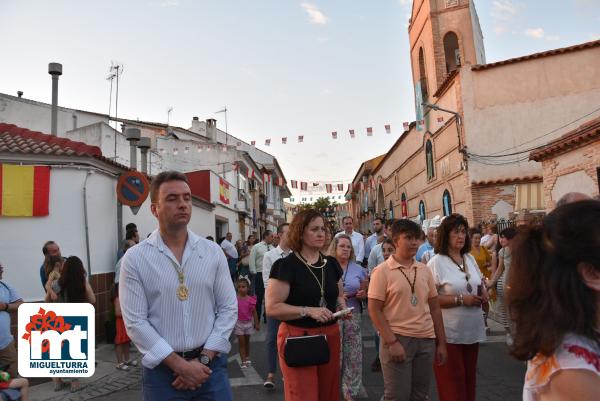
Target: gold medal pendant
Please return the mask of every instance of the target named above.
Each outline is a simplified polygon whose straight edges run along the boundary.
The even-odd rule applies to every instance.
[[[187,287],[183,284],[180,284],[177,290],[177,297],[178,297],[180,301],[184,301],[188,299],[189,292]]]

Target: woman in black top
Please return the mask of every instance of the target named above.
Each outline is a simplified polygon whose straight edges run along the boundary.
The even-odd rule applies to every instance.
[[[340,338],[339,327],[332,314],[337,310],[346,308],[341,280],[342,270],[335,258],[323,255],[320,251],[323,247],[326,240],[327,228],[323,218],[316,210],[304,210],[296,215],[289,228],[288,239],[290,248],[293,252],[288,256],[275,262],[272,267],[266,297],[266,308],[268,316],[282,321],[278,334],[278,349],[281,368],[284,378],[285,401],[307,400],[324,401],[338,401],[340,389]],[[320,365],[294,368],[287,366],[283,356],[286,338],[293,336],[326,334],[330,355],[329,363]]]

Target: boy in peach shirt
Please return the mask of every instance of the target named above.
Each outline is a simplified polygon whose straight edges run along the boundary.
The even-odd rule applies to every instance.
[[[368,291],[368,308],[370,316],[381,337],[380,353],[384,382],[384,400],[428,400],[434,355],[437,364],[444,364],[447,356],[445,335],[437,291],[432,274],[427,266],[415,260],[421,229],[418,224],[406,219],[401,219],[392,224],[392,239],[396,248],[395,253],[373,271]]]

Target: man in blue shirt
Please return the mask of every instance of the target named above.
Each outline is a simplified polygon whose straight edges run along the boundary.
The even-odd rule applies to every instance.
[[[46,275],[44,266],[50,257],[55,256],[61,257],[60,249],[57,243],[51,240],[45,243],[42,250],[44,257],[44,261],[40,267],[40,277],[42,285],[45,292],[45,287],[48,279]]]
[[[12,377],[17,377],[17,352],[15,347],[14,340],[10,330],[11,322],[10,312],[16,312],[19,305],[23,303],[22,299],[12,287],[2,281],[4,268],[0,263],[0,364],[9,366],[6,370]]]
[[[366,239],[365,243],[365,247],[364,258],[367,260],[373,247],[377,244],[377,240],[380,235],[384,233],[384,226],[382,218],[376,217],[373,221],[373,233]]]
[[[417,261],[421,261],[421,259],[426,252],[433,250],[434,246],[433,245],[433,234],[436,228],[431,226],[430,225],[427,229],[427,238],[425,242],[419,247],[415,258],[416,258]]]

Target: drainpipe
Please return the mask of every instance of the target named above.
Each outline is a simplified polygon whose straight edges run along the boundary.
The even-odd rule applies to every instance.
[[[85,237],[87,258],[88,280],[91,281],[92,272],[91,265],[90,245],[89,234],[88,210],[87,197],[87,184],[89,176],[93,174],[94,171],[88,170],[84,181],[83,190],[83,197],[84,215],[85,233]]]

